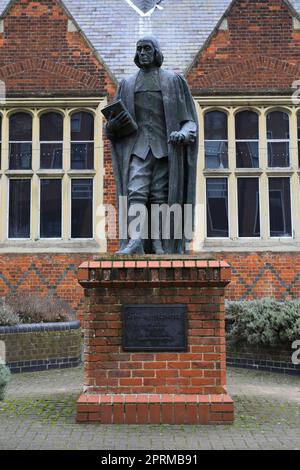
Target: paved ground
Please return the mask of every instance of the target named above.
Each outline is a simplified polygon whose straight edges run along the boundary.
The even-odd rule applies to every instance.
[[[228,373],[228,388],[236,403],[236,420],[234,426],[108,426],[96,424],[82,425],[75,424],[75,402],[81,390],[82,378],[82,368],[68,370],[14,375],[10,384],[5,402],[0,402],[0,449],[82,449],[131,450],[140,449],[144,450],[215,449],[300,449],[300,378],[231,368]]]

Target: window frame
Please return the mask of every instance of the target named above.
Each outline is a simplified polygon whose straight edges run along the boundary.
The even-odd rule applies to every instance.
[[[300,188],[300,165],[298,159],[298,147],[300,151],[300,140],[297,133],[297,113],[300,113],[300,105],[294,105],[288,96],[277,97],[267,96],[204,96],[194,97],[199,121],[199,156],[197,168],[197,181],[195,234],[193,247],[195,251],[281,251],[285,249],[296,250],[300,249]],[[216,110],[228,113],[228,129],[229,165],[228,169],[213,169],[205,168],[204,123],[204,116],[207,112]],[[224,239],[207,238],[206,177],[224,177],[228,177],[229,223],[229,239]],[[259,145],[259,168],[236,168],[236,140],[235,117],[237,113],[245,110],[252,111],[258,115]],[[270,237],[270,224],[268,182],[269,177],[289,177],[290,181],[291,224],[292,236],[288,237]],[[237,179],[243,177],[257,177],[259,186],[260,232],[260,237],[239,237],[238,202],[238,183]],[[287,114],[289,121],[289,131],[290,167],[268,167],[267,128],[266,115],[273,111],[282,111]]]
[[[0,252],[30,252],[34,249],[37,253],[52,252],[70,252],[97,253],[106,251],[107,241],[104,234],[95,232],[101,217],[97,212],[97,207],[103,203],[104,169],[103,119],[101,109],[107,105],[107,97],[88,97],[86,98],[71,98],[51,99],[47,98],[35,99],[18,99],[8,98],[5,106],[1,108],[0,113],[2,120],[2,136],[0,178],[0,198],[2,210],[0,214]],[[73,178],[81,179],[88,178],[93,181],[93,229],[92,238],[71,239],[71,214],[70,210],[71,198],[71,182]],[[9,119],[11,115],[24,111],[32,116],[32,170],[9,170]],[[94,154],[94,168],[90,170],[72,170],[70,165],[71,159],[71,115],[80,112],[86,112],[92,115],[94,120],[94,138],[93,142]],[[31,183],[30,222],[30,238],[9,238],[9,183],[11,179],[22,179],[29,179]],[[40,169],[41,144],[40,135],[40,116],[52,112],[60,113],[63,117],[63,141],[59,141],[63,146],[63,169]],[[62,238],[42,238],[40,233],[41,227],[41,179],[60,179],[62,183]]]

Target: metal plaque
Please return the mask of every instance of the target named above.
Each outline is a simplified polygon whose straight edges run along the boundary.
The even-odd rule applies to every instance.
[[[131,305],[123,306],[122,312],[123,328],[123,351],[187,351],[187,307],[184,305],[175,305]]]

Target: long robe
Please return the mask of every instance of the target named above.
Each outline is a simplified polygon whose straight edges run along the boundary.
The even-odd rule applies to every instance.
[[[159,68],[159,74],[166,122],[167,138],[175,131],[180,131],[186,121],[193,121],[196,126],[196,141],[186,145],[180,145],[168,144],[169,180],[169,192],[168,205],[180,204],[182,208],[187,204],[191,204],[193,208],[193,219],[195,202],[198,144],[198,126],[197,115],[194,102],[185,79],[177,74]],[[111,139],[112,159],[115,177],[117,198],[128,195],[128,183],[130,160],[137,136],[137,132],[117,140]],[[115,99],[121,99],[131,115],[135,120],[135,86],[138,74],[138,73],[120,82]],[[165,248],[168,253],[184,253],[186,241],[183,236],[182,240],[171,240],[165,243]],[[119,206],[119,223],[124,222],[123,206]],[[125,246],[127,240],[123,239],[121,243],[121,248]]]

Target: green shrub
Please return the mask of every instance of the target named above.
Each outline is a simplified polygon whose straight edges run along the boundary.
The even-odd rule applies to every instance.
[[[5,399],[4,398],[6,389],[6,387],[10,379],[11,374],[10,369],[3,364],[0,364],[0,401]]]
[[[274,346],[291,343],[296,340],[300,339],[300,299],[280,302],[270,298],[264,298],[259,300],[249,301],[226,301],[226,316],[233,323],[228,336],[230,341],[247,343],[253,345],[270,346]]]
[[[12,307],[7,304],[5,300],[0,298],[0,326],[13,326],[20,323],[20,319],[18,314],[14,311]]]

